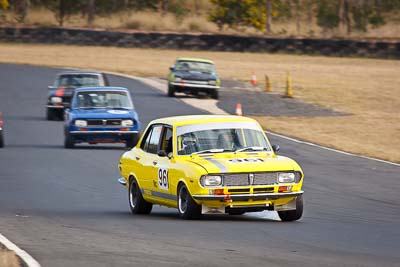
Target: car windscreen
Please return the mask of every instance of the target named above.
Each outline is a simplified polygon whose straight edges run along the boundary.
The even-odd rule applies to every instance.
[[[83,92],[78,92],[74,98],[73,103],[73,108],[121,108],[132,109],[133,105],[127,92],[121,91],[81,91]]]
[[[87,87],[104,86],[104,85],[101,80],[99,75],[83,74],[77,74],[69,75],[71,74],[67,75],[60,75],[57,81],[55,86],[58,87]]]
[[[178,61],[175,66],[175,70],[180,71],[197,71],[205,73],[214,73],[215,71],[214,65],[210,63],[205,62],[191,61]]]
[[[177,128],[177,145],[178,155],[189,155],[193,153],[210,150],[219,150],[225,152],[232,152],[249,147],[253,147],[262,148],[263,151],[271,151],[270,147],[261,129],[256,123],[248,122],[243,123],[235,122],[230,123],[213,123],[182,126]]]

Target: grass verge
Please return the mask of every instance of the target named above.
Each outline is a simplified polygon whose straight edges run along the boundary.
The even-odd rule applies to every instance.
[[[21,267],[20,262],[18,258],[15,253],[4,249],[0,248],[0,266],[5,267]]]
[[[0,62],[7,63],[32,64],[36,65],[96,69],[118,72],[141,76],[149,76],[166,77],[168,68],[175,59],[182,56],[208,58],[214,60],[221,76],[226,79],[235,79],[249,81],[254,71],[263,87],[262,78],[267,74],[272,82],[273,91],[280,94],[284,92],[287,72],[291,72],[294,88],[294,96],[300,100],[322,106],[351,115],[335,117],[316,117],[312,118],[296,117],[281,117],[261,116],[255,117],[266,129],[334,148],[396,162],[400,162],[400,87],[400,61],[356,58],[341,58],[314,56],[278,55],[255,53],[213,52],[164,50],[105,47],[89,47],[58,45],[31,45],[2,43],[0,47]]]

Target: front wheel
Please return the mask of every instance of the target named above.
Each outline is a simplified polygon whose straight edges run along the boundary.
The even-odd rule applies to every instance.
[[[127,140],[126,141],[126,147],[129,148],[134,148],[132,147],[136,146],[137,143],[139,138],[139,134],[134,134]]]
[[[1,129],[0,134],[0,148],[3,148],[4,146],[4,139],[3,132]]]
[[[185,219],[196,219],[200,218],[201,214],[201,206],[196,203],[195,202],[191,196],[186,186],[185,185],[181,185],[178,190],[178,209],[180,218]]]
[[[298,196],[296,200],[296,210],[282,211],[278,211],[278,214],[281,220],[284,221],[293,221],[298,220],[302,217],[303,211],[303,198],[302,196]]]
[[[174,97],[175,95],[175,90],[173,85],[169,85],[168,88],[168,96],[170,97]]]
[[[216,99],[220,98],[219,97],[219,93],[218,90],[215,90],[210,93],[211,98]]]
[[[141,192],[140,188],[135,178],[132,178],[129,185],[129,203],[132,214],[148,214],[151,212],[152,208],[153,205],[145,200],[144,199]]]
[[[73,136],[67,131],[65,131],[65,135],[64,144],[65,148],[73,148],[75,144],[75,140]]]
[[[46,119],[52,121],[50,120],[55,120],[56,114],[55,116],[55,111],[53,109],[47,108],[46,111]]]

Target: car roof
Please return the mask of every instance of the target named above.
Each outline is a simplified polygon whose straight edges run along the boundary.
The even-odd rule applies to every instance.
[[[81,75],[85,74],[90,75],[103,75],[103,73],[94,71],[81,71],[77,70],[79,71],[65,71],[58,73],[57,72],[57,76],[66,75]]]
[[[214,64],[214,62],[210,60],[206,59],[196,58],[188,58],[182,57],[184,58],[179,58],[175,61],[187,61],[202,62]]]
[[[154,120],[149,124],[166,124],[174,126],[180,126],[196,124],[211,123],[235,122],[256,122],[255,120],[247,117],[238,116],[230,115],[188,115],[184,116],[167,117]]]
[[[82,87],[75,89],[75,92],[90,91],[127,91],[128,93],[128,89],[123,87],[119,87],[105,86],[101,86],[99,87]]]

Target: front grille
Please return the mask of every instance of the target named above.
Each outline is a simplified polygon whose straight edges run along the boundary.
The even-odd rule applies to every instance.
[[[226,186],[237,186],[258,185],[273,185],[278,183],[277,174],[278,173],[270,172],[266,172],[262,173],[246,173],[228,174],[224,174],[223,177],[223,185]],[[254,177],[249,177],[250,174],[254,175],[252,176]]]
[[[120,126],[121,124],[121,119],[108,119],[110,120],[103,119],[89,119],[88,121],[87,119],[88,126]]]
[[[277,173],[270,173],[267,172],[263,173],[254,173],[254,178],[253,185],[270,185],[277,184],[278,182],[278,180]]]
[[[248,174],[244,173],[242,174],[227,174],[223,175],[223,182],[224,186],[245,186],[249,185],[249,183]]]

